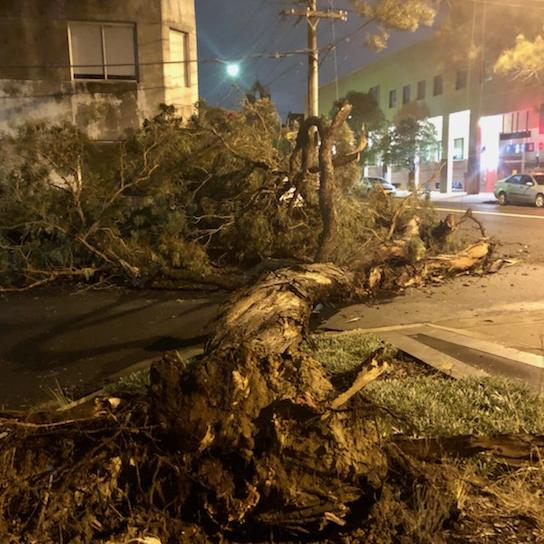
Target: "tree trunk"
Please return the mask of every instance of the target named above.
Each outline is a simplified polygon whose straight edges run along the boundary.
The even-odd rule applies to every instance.
[[[333,148],[338,131],[347,119],[352,109],[352,105],[346,104],[338,111],[329,127],[325,127],[322,120],[318,117],[310,117],[304,121],[299,131],[296,145],[290,158],[290,174],[295,187],[295,193],[290,205],[291,211],[305,181],[306,174],[319,172],[320,178],[319,198],[322,221],[323,225],[315,257],[316,262],[326,262],[331,260],[334,248],[337,231],[337,219],[335,195],[335,167],[345,165],[358,159],[368,143],[363,130],[357,149],[345,156],[333,158]],[[310,157],[312,147],[311,136],[312,126],[317,128],[320,140],[319,155],[319,168],[309,167]],[[301,154],[301,170],[295,173],[296,158]]]
[[[170,433],[186,463],[190,463],[195,484],[200,491],[200,510],[224,528],[242,522],[261,524],[297,532],[314,531],[330,523],[343,524],[352,503],[364,499],[369,502],[386,474],[386,464],[373,423],[334,408],[340,401],[321,364],[298,348],[307,328],[313,303],[326,297],[351,291],[352,277],[333,265],[316,264],[277,271],[241,293],[225,306],[217,321],[202,361],[186,367],[173,357],[166,357],[151,369],[153,410],[161,425]],[[368,376],[364,372],[357,383],[340,399],[348,399]]]
[[[416,173],[415,162],[411,160],[408,169],[408,188],[415,193],[417,192],[417,189],[415,181],[415,175]]]
[[[330,127],[324,131],[319,152],[320,176],[320,183],[319,198],[323,227],[320,237],[315,259],[318,262],[326,262],[330,260],[333,252],[337,234],[337,219],[335,194],[336,188],[335,174],[333,162],[332,151],[336,136],[339,129],[346,120],[351,110],[351,106],[344,106],[336,115]]]

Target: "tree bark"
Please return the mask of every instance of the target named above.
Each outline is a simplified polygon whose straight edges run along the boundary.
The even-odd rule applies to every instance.
[[[544,453],[544,436],[519,433],[493,436],[478,436],[468,435],[447,437],[414,439],[402,438],[393,439],[393,443],[404,453],[419,460],[429,462],[440,462],[445,455],[464,458],[473,456],[484,452],[492,454],[495,458],[507,461],[531,461],[540,462]]]
[[[321,364],[299,348],[307,328],[313,304],[318,300],[351,291],[352,276],[330,264],[315,264],[277,271],[241,293],[225,306],[218,319],[201,361],[188,366],[172,357],[166,357],[151,369],[153,412],[164,429],[169,433],[191,471],[201,502],[198,509],[224,528],[243,522],[260,524],[296,532],[316,531],[328,524],[343,524],[352,504],[364,498],[370,502],[386,473],[386,463],[373,422],[331,407],[338,405],[338,393],[332,385]],[[350,390],[340,400],[347,400],[354,392]]]
[[[319,195],[320,209],[323,222],[323,228],[320,237],[315,260],[318,262],[326,262],[331,259],[333,252],[337,234],[337,217],[335,195],[336,185],[332,151],[338,131],[349,115],[352,109],[351,105],[344,105],[336,115],[330,127],[323,131],[321,144],[319,152],[320,176],[320,186]]]
[[[316,262],[326,262],[331,260],[334,248],[337,231],[337,218],[335,192],[336,188],[335,175],[335,167],[343,166],[353,161],[358,160],[362,151],[366,148],[367,142],[366,136],[362,130],[359,146],[352,152],[345,156],[333,157],[333,147],[339,130],[347,119],[352,109],[351,104],[345,104],[337,113],[329,127],[325,127],[321,118],[313,116],[306,119],[300,128],[296,144],[290,158],[290,174],[295,186],[295,192],[290,204],[290,212],[294,209],[296,200],[303,189],[307,174],[319,172],[320,177],[319,196],[320,209],[323,225],[315,257]],[[311,139],[311,127],[316,127],[320,138],[320,143],[318,156],[319,164],[317,168],[309,165],[309,157],[312,144]],[[301,169],[295,173],[297,156],[301,153]]]

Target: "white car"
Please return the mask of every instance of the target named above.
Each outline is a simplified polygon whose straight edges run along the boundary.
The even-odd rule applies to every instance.
[[[531,204],[539,208],[544,208],[544,173],[540,172],[533,173],[515,174],[498,181],[495,186],[494,195],[497,199],[500,205],[513,204]]]
[[[363,177],[360,183],[360,188],[363,194],[363,195],[367,196],[370,192],[379,190],[383,190],[387,194],[392,196],[396,196],[396,190],[395,186],[385,179],[381,177],[375,176],[369,177]]]

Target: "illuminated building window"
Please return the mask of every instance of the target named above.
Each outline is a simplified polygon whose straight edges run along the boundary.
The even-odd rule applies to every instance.
[[[452,159],[455,160],[464,160],[464,138],[457,138],[455,139],[454,140],[454,146]]]

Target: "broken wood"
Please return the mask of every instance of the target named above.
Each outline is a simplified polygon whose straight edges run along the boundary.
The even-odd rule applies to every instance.
[[[478,436],[468,435],[448,437],[411,439],[399,437],[392,440],[393,444],[399,448],[404,454],[422,461],[431,462],[440,462],[445,456],[465,458],[474,456],[481,453],[487,453],[498,459],[505,461],[532,461],[540,463],[544,454],[544,436],[519,433],[491,436]]]
[[[331,402],[331,409],[335,410],[347,403],[350,399],[363,389],[367,385],[376,379],[389,369],[389,364],[382,360],[383,353],[383,349],[379,349],[369,357],[369,359],[363,363],[362,368],[356,377],[349,389],[342,393]]]

